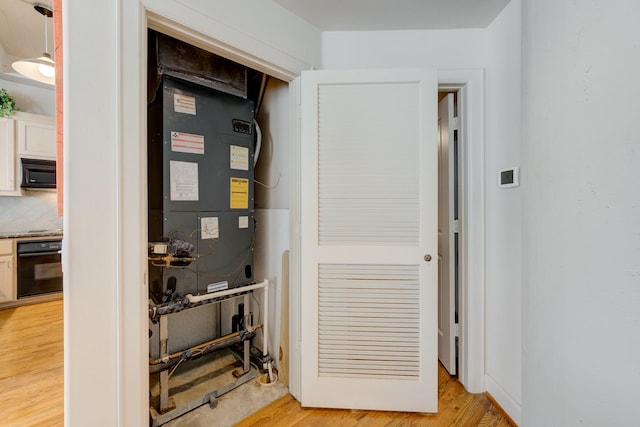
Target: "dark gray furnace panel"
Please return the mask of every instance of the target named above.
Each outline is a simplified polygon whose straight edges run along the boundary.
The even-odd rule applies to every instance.
[[[232,288],[253,283],[254,212],[253,133],[253,101],[168,76],[163,75],[153,101],[149,105],[148,116],[149,235],[151,259],[149,268],[150,282],[150,297],[158,304],[170,298],[170,294],[179,295],[202,293],[216,289]],[[153,254],[161,256],[163,250],[172,255],[171,267],[161,267],[169,261],[153,261]]]

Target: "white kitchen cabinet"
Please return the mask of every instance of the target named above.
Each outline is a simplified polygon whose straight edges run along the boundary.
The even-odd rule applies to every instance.
[[[15,146],[15,127],[13,118],[0,118],[0,196],[11,196],[20,195],[20,190],[18,180],[18,158]]]
[[[0,303],[16,300],[16,295],[13,268],[14,263],[13,240],[9,239],[4,240],[0,240]]]
[[[44,116],[26,113],[16,113],[13,117],[15,121],[15,128],[17,148],[19,157],[41,159],[56,160],[55,130],[55,123],[53,117]]]
[[[20,158],[27,158],[51,160],[56,160],[55,122],[53,117],[43,116],[29,113],[15,112],[10,118],[0,118],[0,196],[21,196],[20,181],[21,177],[20,166]]]

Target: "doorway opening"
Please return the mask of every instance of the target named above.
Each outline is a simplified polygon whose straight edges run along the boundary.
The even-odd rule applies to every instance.
[[[254,69],[208,52],[189,43],[149,29],[148,42],[148,192],[150,262],[149,267],[149,297],[154,303],[154,314],[149,316],[151,374],[149,381],[152,398],[149,405],[155,426],[207,403],[208,396],[224,394],[252,379],[256,371],[268,366],[269,380],[275,383],[272,371],[280,369],[280,320],[283,276],[289,275],[281,257],[289,245],[289,88],[287,83]],[[223,373],[230,380],[220,387],[217,382],[223,369],[213,369],[216,355],[227,349],[235,356],[242,352],[243,370]],[[237,298],[212,297],[213,303],[176,306],[190,294],[205,295],[238,287]],[[270,289],[249,294],[241,289],[268,278]],[[245,350],[237,350],[233,337],[241,338]],[[169,353],[177,364],[170,366],[164,361]],[[264,397],[245,405],[264,403]],[[216,416],[229,414],[220,407]],[[185,167],[190,167],[189,178],[185,178]],[[195,376],[204,384],[186,379]],[[198,387],[197,392],[181,392]],[[256,328],[269,333],[255,333]],[[202,395],[193,400],[192,394]],[[240,421],[232,418],[229,423]]]
[[[448,197],[447,204],[450,212],[446,212],[448,220],[448,258],[452,260],[447,269],[453,285],[447,288],[446,297],[439,301],[439,309],[446,304],[447,311],[439,310],[439,332],[444,329],[452,339],[447,342],[449,354],[443,355],[448,358],[455,374],[466,390],[472,393],[483,392],[484,362],[484,202],[484,142],[482,70],[440,70],[438,77],[439,102],[450,96],[452,103],[450,111],[452,126],[447,131],[447,136],[453,143],[446,152],[451,153],[447,161],[447,178],[441,182],[446,185]]]
[[[449,90],[438,92],[438,180],[439,184],[438,199],[438,265],[439,269],[438,280],[438,359],[451,376],[457,376],[459,365],[460,332],[459,323],[460,256],[460,244],[462,240],[461,213],[461,193],[460,165],[461,149],[459,124],[461,120],[458,107],[458,91]]]
[[[459,342],[459,379],[470,392],[482,392],[483,340],[483,309],[484,269],[483,254],[484,242],[483,175],[482,70],[444,70],[439,73],[440,90],[459,90],[459,106],[464,112],[468,108],[472,114],[465,115],[468,120],[465,127],[468,138],[467,142],[473,140],[468,157],[460,160],[466,165],[461,172],[467,171],[463,179],[468,183],[463,200],[463,208],[466,218],[474,217],[474,222],[465,228],[467,241],[467,245],[461,245],[465,254],[469,251],[473,256],[467,258],[468,263],[462,265],[461,278],[468,277],[475,278],[470,286],[461,288],[459,294],[459,308],[460,332],[464,334],[464,339]],[[174,25],[159,16],[147,14],[148,21],[159,29],[170,28],[170,33],[201,47],[206,47],[220,53],[221,49],[231,54],[223,56],[230,58],[243,58],[243,50],[233,48],[233,41],[221,48],[222,43],[214,39],[200,37],[188,29]],[[291,245],[291,315],[292,355],[296,356],[296,346],[299,342],[297,330],[300,316],[296,311],[296,305],[299,292],[299,284],[296,260],[298,250],[295,238],[296,227],[288,227],[292,234]],[[290,208],[291,224],[295,224],[299,214],[297,210],[297,179],[299,175],[299,166],[296,162],[298,148],[292,143],[291,150],[291,183]],[[299,362],[295,358],[291,360],[291,390],[299,390]],[[285,80],[291,80],[295,74],[286,74],[287,67],[278,70],[278,64],[267,63],[263,68],[272,69]],[[287,103],[291,102],[288,111],[295,112],[296,83],[287,86],[294,89]],[[290,118],[292,123],[287,127],[287,132],[296,126],[294,119]],[[260,59],[251,56],[249,62],[260,63]],[[467,199],[466,193],[474,196]],[[465,360],[469,361],[469,366],[465,366]],[[464,100],[469,100],[469,105],[465,104]]]

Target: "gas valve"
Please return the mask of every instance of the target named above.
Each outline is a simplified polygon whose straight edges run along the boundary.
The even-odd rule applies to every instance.
[[[188,242],[179,240],[171,240],[167,242],[149,242],[149,253],[148,258],[152,265],[162,267],[184,267],[197,260],[192,255],[194,248],[192,244]]]

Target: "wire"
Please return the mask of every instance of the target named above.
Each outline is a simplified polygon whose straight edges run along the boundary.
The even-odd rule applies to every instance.
[[[185,359],[180,359],[178,362],[169,373],[168,376],[168,378],[172,378],[171,377],[178,367],[182,362]]]
[[[259,158],[262,145],[262,133],[257,121],[254,118],[254,122],[256,133],[256,143],[254,151],[254,160],[253,165],[255,169],[255,167],[257,163]]]
[[[230,278],[234,279],[240,274],[246,263],[252,254],[255,248],[255,238],[256,234],[254,229],[254,231],[251,242],[246,248],[246,253],[243,259],[239,263],[236,268],[229,273],[224,275],[208,275],[217,280],[224,278]],[[204,274],[202,277],[204,278]]]
[[[255,296],[255,294],[253,291],[251,294],[251,297],[254,301],[256,305],[257,309],[257,315],[254,320],[255,323],[256,319],[255,321],[256,318],[258,322],[260,321],[261,307],[258,301]]]
[[[278,185],[283,174],[279,173],[278,177],[275,183],[276,184],[268,185],[259,181],[255,179],[254,180],[255,183],[265,188],[270,189],[276,188]]]

